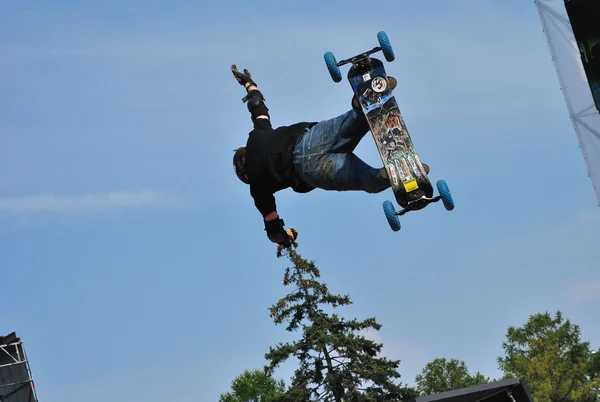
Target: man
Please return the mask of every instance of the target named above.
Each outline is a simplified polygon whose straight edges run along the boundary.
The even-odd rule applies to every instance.
[[[247,103],[254,129],[250,132],[246,145],[236,149],[233,159],[234,169],[238,178],[250,186],[250,192],[256,207],[263,217],[266,234],[271,241],[288,248],[297,236],[297,232],[292,229],[285,231],[284,222],[278,214],[274,194],[278,191],[288,188],[300,193],[306,193],[318,187],[325,190],[348,191],[355,190],[377,193],[391,187],[384,168],[377,169],[368,165],[352,152],[370,128],[358,100],[354,95],[351,103],[352,107],[348,112],[329,120],[318,122],[302,122],[273,129],[265,100],[248,70],[244,69],[242,74],[233,63],[231,70],[238,83],[246,88],[247,94],[242,100]],[[397,83],[393,77],[388,77],[390,89],[394,89]],[[429,173],[429,167],[424,165],[425,171]]]

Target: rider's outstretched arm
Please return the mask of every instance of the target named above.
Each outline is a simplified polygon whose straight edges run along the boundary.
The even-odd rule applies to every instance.
[[[279,216],[276,209],[276,202],[274,196],[268,191],[260,188],[260,184],[256,187],[251,187],[251,194],[255,201],[255,205],[262,215],[264,220],[264,225],[267,237],[273,242],[279,244],[289,246],[290,242],[296,239],[297,231],[293,233],[285,230],[284,226],[284,222]]]
[[[247,102],[248,109],[251,114],[252,120],[256,128],[257,124],[263,128],[272,128],[270,124],[270,118],[264,97],[253,80],[249,71],[245,68],[243,73],[238,70],[235,64],[231,65],[231,70],[236,80],[247,90],[247,95],[242,100],[243,102]]]

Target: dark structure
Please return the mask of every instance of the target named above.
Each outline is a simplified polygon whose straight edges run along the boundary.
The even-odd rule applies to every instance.
[[[6,336],[0,336],[0,402],[38,402],[29,365],[21,339],[19,339],[14,332]]]
[[[599,0],[564,0],[565,6],[579,50],[586,77],[587,77],[596,108],[600,111],[600,5]]]
[[[491,383],[474,386],[429,396],[416,397],[408,402],[535,402],[526,385],[522,379],[508,379]]]

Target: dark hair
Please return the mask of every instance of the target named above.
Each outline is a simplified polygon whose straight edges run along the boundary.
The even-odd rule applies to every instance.
[[[234,155],[233,160],[234,170],[238,178],[244,183],[248,184],[248,180],[246,177],[245,165],[246,161],[246,147],[242,146],[234,150]]]

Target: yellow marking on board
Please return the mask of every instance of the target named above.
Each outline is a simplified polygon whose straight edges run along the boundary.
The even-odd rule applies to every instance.
[[[403,183],[404,185],[405,190],[408,192],[414,191],[414,190],[418,189],[418,187],[417,180],[414,178]]]

